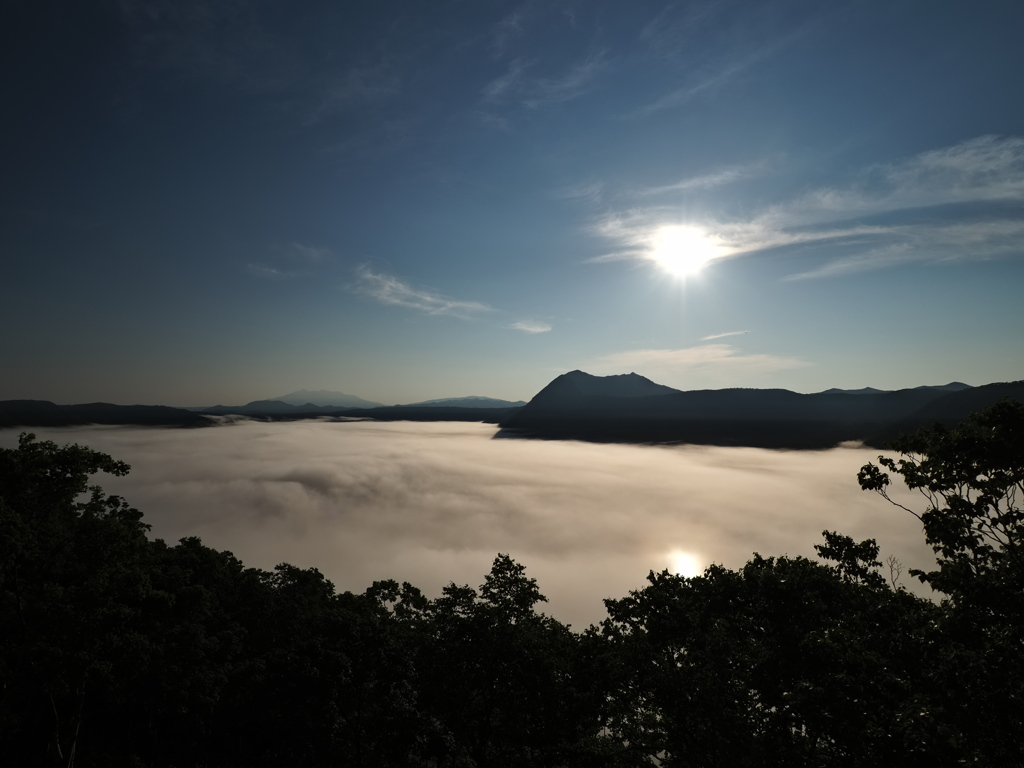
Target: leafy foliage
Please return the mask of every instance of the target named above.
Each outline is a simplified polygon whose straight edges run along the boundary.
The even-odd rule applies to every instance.
[[[900,476],[908,488],[919,491],[927,505],[920,513],[894,501],[889,495],[890,474],[872,463],[863,467],[858,476],[862,488],[876,492],[921,520],[928,541],[937,557],[937,570],[909,572],[946,597],[934,640],[942,652],[937,662],[943,678],[941,698],[946,716],[945,737],[965,753],[965,759],[994,764],[1021,764],[1024,736],[1024,664],[1024,560],[1024,406],[1008,399],[988,408],[952,430],[940,425],[894,441],[892,446],[903,458],[879,457],[880,466]]]
[[[937,590],[958,599],[983,582],[986,590],[992,587],[989,577],[1002,570],[1020,569],[1024,519],[1024,407],[1013,401],[1003,401],[976,415],[952,430],[940,425],[897,440],[890,446],[904,458],[879,457],[879,465],[901,476],[908,488],[919,491],[928,504],[921,514],[896,504],[922,520],[927,540],[938,557],[938,571],[913,573]],[[858,478],[862,488],[876,492],[895,504],[889,496],[890,475],[872,463],[861,468]]]

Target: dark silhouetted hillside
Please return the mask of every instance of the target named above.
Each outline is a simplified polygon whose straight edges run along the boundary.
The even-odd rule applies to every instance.
[[[400,407],[447,407],[470,408],[512,408],[524,406],[526,401],[510,401],[480,396],[468,396],[466,397],[436,399],[406,404]]]
[[[164,406],[132,405],[128,406],[105,403],[96,403],[69,405],[58,405],[49,401],[29,400],[0,401],[0,427],[74,426],[90,424],[160,426],[210,426],[210,420],[199,414],[183,409]]]
[[[969,413],[1017,391],[1012,384],[973,388],[956,382],[939,387],[927,386],[890,392],[863,390],[802,394],[780,389],[734,389],[681,391],[659,385],[635,374],[602,377],[575,371],[556,378],[526,405],[500,422],[507,436],[578,439],[617,442],[668,442],[784,448],[826,448],[845,441],[868,441],[875,445],[880,436],[889,437],[895,428],[912,428],[937,420],[960,421]]]
[[[1024,403],[1024,381],[997,383],[950,392],[901,417],[896,418],[868,440],[869,444],[879,447],[902,433],[909,433],[936,423],[952,426],[961,423],[969,415],[1005,398]]]

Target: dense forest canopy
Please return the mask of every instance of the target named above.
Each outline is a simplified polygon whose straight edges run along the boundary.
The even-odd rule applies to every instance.
[[[23,434],[18,448],[0,451],[0,751],[7,765],[116,766],[411,766],[438,768],[501,766],[853,766],[1020,765],[1024,759],[1024,672],[1022,668],[1024,407],[1004,401],[953,429],[937,426],[893,443],[901,459],[885,458],[860,470],[861,486],[885,496],[894,475],[923,494],[924,506],[903,512],[917,515],[937,559],[933,570],[909,572],[935,589],[935,601],[914,596],[901,584],[899,563],[881,564],[878,544],[825,530],[819,558],[754,556],[738,571],[714,564],[697,578],[651,572],[645,588],[606,602],[607,619],[579,634],[538,609],[546,600],[522,564],[500,553],[479,588],[451,583],[433,600],[409,583],[378,581],[361,594],[339,593],[319,571],[281,564],[271,572],[247,567],[232,555],[187,538],[174,545],[150,538],[141,513],[89,481],[95,473],[125,474],[128,465],[83,446],[61,446]]]

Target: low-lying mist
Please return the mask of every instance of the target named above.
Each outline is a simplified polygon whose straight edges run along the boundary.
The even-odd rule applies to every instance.
[[[128,478],[98,477],[96,482],[143,511],[154,536],[171,541],[199,535],[207,545],[234,552],[246,565],[269,568],[281,562],[320,569],[341,590],[362,591],[377,579],[407,580],[434,596],[449,581],[479,585],[497,552],[506,552],[525,565],[550,601],[545,611],[579,628],[604,617],[602,598],[619,597],[643,585],[648,570],[702,568],[713,561],[738,569],[753,552],[812,556],[823,529],[837,530],[858,539],[877,538],[884,558],[892,554],[907,566],[927,567],[932,561],[917,519],[857,487],[856,472],[878,452],[855,447],[812,452],[693,446],[661,447],[492,438],[494,426],[467,423],[331,422],[243,423],[196,430],[107,427],[32,429],[42,439],[85,444],[133,465]],[[0,431],[0,446],[16,446],[17,430]],[[904,575],[902,582],[913,590],[917,582]],[[922,506],[908,495],[907,505]]]

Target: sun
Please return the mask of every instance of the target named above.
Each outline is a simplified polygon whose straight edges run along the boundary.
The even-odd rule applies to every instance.
[[[689,277],[701,271],[708,263],[722,254],[722,248],[717,238],[697,227],[678,225],[666,225],[658,228],[651,238],[650,258],[661,268],[670,274],[679,277]]]
[[[669,554],[670,562],[670,570],[675,574],[689,578],[699,576],[702,572],[701,564],[695,556],[687,552],[675,550]]]

